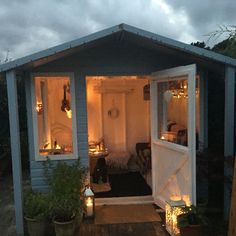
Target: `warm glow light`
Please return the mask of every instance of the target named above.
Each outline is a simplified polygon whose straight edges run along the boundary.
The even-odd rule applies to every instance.
[[[165,140],[165,137],[162,135],[160,139],[163,140]]]
[[[171,196],[170,199],[172,201],[180,201],[181,200],[181,196],[177,195],[173,195],[175,196]]]
[[[91,189],[90,187],[86,187],[84,195],[85,195],[85,202],[86,208],[86,212],[85,216],[88,217],[94,217],[94,194]]]
[[[183,195],[183,197],[182,198],[186,205],[187,206],[191,206],[192,205],[190,199],[189,195]]]
[[[72,118],[72,110],[71,109],[69,110],[65,109],[67,117],[70,119]]]
[[[89,197],[88,197],[86,205],[88,206],[92,206],[93,204],[92,199]]]
[[[61,149],[60,145],[57,144],[55,149]]]
[[[93,201],[91,197],[88,197],[86,201],[87,216],[93,216]]]
[[[177,216],[184,213],[183,208],[182,208],[185,204],[184,205],[184,201],[182,201],[180,196],[173,196],[172,195],[171,200],[167,201],[166,208],[166,228],[167,230],[172,236],[179,235],[180,232],[178,227],[177,226]],[[172,199],[176,199],[177,200],[172,200]]]
[[[38,114],[42,114],[41,113],[43,109],[43,105],[42,102],[37,101],[36,107],[35,108]]]

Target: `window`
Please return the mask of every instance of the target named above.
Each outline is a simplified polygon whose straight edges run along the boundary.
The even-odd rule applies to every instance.
[[[181,145],[186,146],[188,145],[187,140],[188,118],[188,86],[187,79],[181,78],[176,78],[176,80],[171,80],[167,82],[159,82],[157,90],[158,90],[158,138],[162,140],[174,143]]]
[[[34,116],[35,120],[34,125],[36,145],[36,152],[40,158],[47,156],[54,157],[58,157],[58,159],[76,157],[75,152],[75,130],[74,103],[74,96],[72,86],[72,79],[68,76],[34,76],[34,97],[33,106],[35,107],[34,112]]]

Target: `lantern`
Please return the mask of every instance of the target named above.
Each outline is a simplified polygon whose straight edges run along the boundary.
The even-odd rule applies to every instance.
[[[84,195],[85,195],[85,200],[86,210],[85,217],[88,218],[94,218],[95,212],[95,205],[94,194],[91,189],[90,187],[86,187]]]
[[[180,232],[177,226],[177,216],[184,213],[183,208],[185,206],[185,202],[180,197],[174,196],[176,197],[173,197],[169,200],[166,203],[166,230],[171,234],[169,235],[174,236],[179,235]]]

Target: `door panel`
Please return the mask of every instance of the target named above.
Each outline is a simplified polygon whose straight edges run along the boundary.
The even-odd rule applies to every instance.
[[[196,187],[195,164],[195,140],[196,136],[195,119],[195,81],[196,65],[190,65],[153,73],[151,81],[151,114],[152,148],[153,184],[153,196],[156,203],[164,208],[165,202],[173,196],[179,196],[185,199],[189,199],[190,203],[196,204]]]
[[[126,151],[126,130],[125,109],[125,94],[117,93],[105,93],[102,98],[102,102],[103,128],[103,132],[104,140],[108,149],[111,151]]]

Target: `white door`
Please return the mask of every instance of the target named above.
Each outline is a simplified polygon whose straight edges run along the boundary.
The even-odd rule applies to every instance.
[[[170,69],[153,73],[150,84],[151,92],[151,131],[152,153],[152,167],[153,189],[153,196],[155,203],[164,208],[165,202],[173,197],[179,197],[193,204],[196,204],[196,169],[195,165],[196,153],[196,122],[195,115],[196,103],[195,96],[196,84],[195,80],[196,76],[196,65],[190,65],[188,66],[183,66]]]

